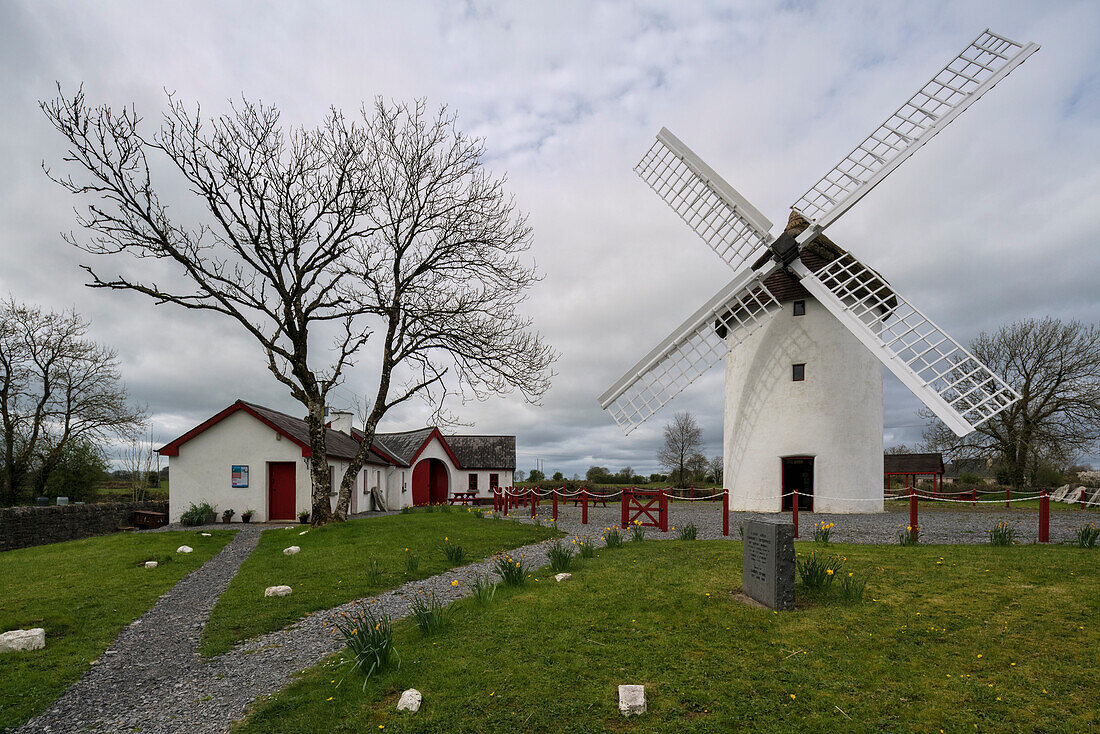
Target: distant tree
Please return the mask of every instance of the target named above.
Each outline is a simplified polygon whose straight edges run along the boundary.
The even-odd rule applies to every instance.
[[[544,473],[540,470],[536,469],[532,469],[528,474],[528,481],[533,482],[537,482],[544,481],[546,477]]]
[[[525,472],[522,470],[515,470],[513,474],[513,478],[514,482],[523,482],[525,477]]]
[[[129,405],[129,398],[121,380],[116,352],[86,338],[89,324],[73,311],[50,312],[9,299],[0,303],[0,504],[13,504],[34,494],[43,494],[53,472],[70,454],[66,453],[71,442],[82,441],[95,445],[132,435],[144,418],[142,411]]]
[[[693,415],[687,411],[675,414],[673,421],[667,424],[664,429],[664,442],[657,452],[658,463],[669,471],[677,485],[681,487],[686,486],[689,461],[702,445],[702,432]]]
[[[974,432],[960,439],[925,408],[920,414],[931,421],[925,432],[925,444],[932,450],[945,452],[954,460],[995,456],[1004,471],[1004,476],[1013,487],[1035,484],[1043,467],[1063,467],[1071,463],[1074,457],[1094,451],[1100,438],[1100,328],[1075,321],[1066,322],[1048,317],[1041,320],[1029,319],[1004,326],[992,334],[982,333],[970,345],[971,352],[1018,391],[1022,398],[979,426]]]
[[[108,464],[99,446],[84,438],[77,438],[67,443],[46,482],[44,494],[51,497],[65,496],[75,501],[85,501],[94,498],[96,485],[108,477]]]
[[[710,476],[717,486],[722,486],[723,482],[724,461],[722,456],[715,456],[710,459],[708,467],[708,471]]]
[[[582,478],[581,477],[578,473],[574,473],[572,476],[572,481],[578,481]]]
[[[148,131],[134,109],[86,105],[82,90],[68,98],[60,94],[40,107],[69,147],[63,159],[76,173],[49,175],[66,190],[89,200],[78,221],[88,236],[67,240],[92,255],[111,256],[112,275],[86,266],[93,287],[133,291],[158,303],[221,314],[254,340],[272,374],[304,408],[309,429],[312,525],[345,519],[356,480],[370,450],[379,421],[392,408],[415,397],[424,399],[443,423],[444,399],[451,394],[482,396],[516,390],[533,402],[548,389],[554,353],[517,308],[540,276],[520,259],[530,245],[531,230],[498,179],[483,169],[484,144],[458,130],[454,116],[444,108],[432,115],[424,103],[365,106],[360,122],[350,121],[334,108],[315,129],[284,127],[277,108],[243,101],[228,113],[207,120],[170,95],[160,129]],[[331,512],[324,412],[327,398],[369,344],[377,348],[377,377],[359,451],[350,459]]]
[[[629,483],[634,480],[635,475],[633,470],[630,466],[626,466],[618,471],[616,474],[616,478],[622,483]]]
[[[562,472],[558,471],[553,474],[552,480],[553,478],[553,481],[562,481],[564,480],[564,476]]]
[[[649,476],[649,483],[658,483],[667,481],[667,477],[665,475],[654,473]]]
[[[585,477],[588,483],[592,484],[601,483],[605,483],[604,479],[610,475],[609,471],[606,467],[594,466],[590,466],[586,472]]]
[[[917,453],[921,453],[916,448],[903,444],[896,444],[885,449],[884,453],[890,455],[910,454]]]
[[[709,461],[705,455],[699,452],[694,452],[688,459],[685,466],[688,480],[694,482],[700,482],[705,481],[707,471],[709,467]]]
[[[156,474],[157,456],[153,446],[151,433],[145,436],[136,435],[131,437],[129,442],[124,446],[121,456],[121,464],[128,475],[131,486],[132,499],[137,502],[147,499],[147,491],[150,486],[149,479],[150,474]]]

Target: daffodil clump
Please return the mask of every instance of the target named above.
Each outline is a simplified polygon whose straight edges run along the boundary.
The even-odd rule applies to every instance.
[[[645,529],[642,525],[641,520],[634,520],[630,527],[630,540],[633,542],[639,542],[645,540]]]
[[[1100,529],[1091,523],[1089,523],[1078,530],[1073,543],[1076,546],[1080,548],[1095,548],[1100,537]]]
[[[577,540],[577,547],[579,556],[583,559],[586,559],[595,557],[596,549],[593,541],[587,536]]]
[[[527,565],[524,557],[516,558],[506,554],[493,558],[493,567],[500,576],[505,585],[512,586],[523,586],[526,582],[526,580],[529,575]]]
[[[394,646],[392,625],[389,617],[382,609],[376,614],[366,606],[361,606],[350,614],[343,611],[321,624],[330,629],[333,635],[342,635],[346,645],[344,657],[339,665],[348,665],[353,670],[358,670],[364,674],[363,689],[367,680],[372,676],[400,666],[400,658]]]
[[[1009,526],[1007,522],[1001,521],[994,525],[988,532],[990,544],[996,546],[1012,546],[1015,542],[1015,529]]]
[[[907,525],[898,534],[899,544],[904,546],[915,545],[919,544],[919,526]],[[899,525],[899,528],[904,527]]]
[[[813,533],[813,541],[819,543],[828,544],[830,541],[831,532],[836,523],[817,522],[814,526]]]
[[[697,528],[695,524],[690,522],[681,526],[677,531],[680,540],[696,540],[697,534]]]
[[[445,537],[441,547],[443,553],[448,562],[457,565],[462,563],[466,557],[465,551],[461,545],[449,540],[449,537]]]
[[[383,573],[380,566],[376,560],[372,558],[368,560],[365,573],[367,584],[373,587],[378,587],[382,585],[382,581]]]
[[[444,607],[432,591],[424,594],[422,589],[414,597],[410,605],[410,614],[421,631],[426,635],[439,631],[446,626],[446,615]]]
[[[572,563],[574,555],[574,549],[571,544],[566,546],[559,540],[553,543],[550,547],[548,553],[551,569],[556,573],[568,571]]]
[[[844,565],[845,559],[838,555],[834,555],[830,557],[820,556],[813,550],[808,556],[797,556],[795,561],[798,574],[803,585],[808,589],[816,589],[828,588],[832,585],[834,578]]]
[[[607,548],[611,549],[621,547],[623,542],[621,533],[617,529],[609,527],[605,529],[604,540]]]
[[[469,585],[474,601],[480,606],[485,606],[492,600],[495,595],[497,584],[489,573],[483,574],[475,574]]]
[[[420,557],[417,554],[410,552],[410,549],[406,547],[404,550],[405,554],[405,568],[406,574],[412,575],[418,571]]]

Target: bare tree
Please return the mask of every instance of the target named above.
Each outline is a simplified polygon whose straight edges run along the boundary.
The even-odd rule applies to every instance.
[[[145,435],[134,434],[123,448],[121,456],[122,468],[128,473],[132,488],[132,499],[137,502],[146,499],[150,473],[155,475],[157,467],[157,455],[154,450],[151,432]]]
[[[689,461],[702,445],[702,432],[693,415],[687,411],[675,414],[673,421],[664,427],[664,442],[657,452],[658,463],[669,471],[678,486],[685,486]]]
[[[946,451],[953,459],[995,458],[1001,461],[1011,484],[1018,487],[1034,480],[1036,472],[1045,465],[1065,466],[1075,457],[1094,451],[1100,436],[1100,328],[1075,321],[1065,322],[1047,317],[1041,320],[1030,319],[1006,325],[993,334],[981,333],[970,345],[971,350],[977,358],[1006,379],[1021,395],[1021,399],[960,440],[938,420],[933,420],[925,432],[925,444],[929,449]],[[922,417],[932,419],[930,412],[922,411]]]
[[[904,444],[898,444],[885,448],[884,454],[895,455],[919,453],[917,450]]]
[[[706,475],[709,465],[709,461],[703,453],[696,452],[689,456],[685,466],[685,470],[692,481],[705,481]]]
[[[723,485],[724,464],[724,460],[722,456],[715,456],[710,459],[708,466],[708,473],[713,477],[716,484],[720,487]]]
[[[54,468],[63,460],[67,446],[82,439],[94,444],[116,437],[129,437],[144,418],[142,411],[129,405],[127,393],[121,382],[116,352],[86,339],[88,324],[75,311],[51,312],[18,303],[12,297],[0,304],[0,429],[2,433],[0,499],[5,504],[17,503],[29,485],[42,494]]]
[[[530,230],[503,191],[504,179],[492,179],[481,167],[482,143],[462,135],[445,109],[429,118],[422,103],[364,109],[358,125],[333,108],[318,129],[283,128],[277,108],[243,102],[208,122],[171,96],[160,128],[147,137],[136,111],[87,106],[81,90],[71,98],[59,96],[41,107],[70,146],[65,158],[83,177],[51,175],[64,189],[93,199],[78,220],[91,236],[68,241],[90,253],[160,260],[174,267],[177,285],[158,285],[153,274],[103,276],[88,266],[92,287],[134,291],[161,303],[218,313],[236,322],[264,350],[269,370],[305,408],[310,435],[313,524],[345,518],[356,476],[365,461],[379,421],[389,408],[417,396],[432,402],[438,416],[449,391],[482,397],[515,388],[534,401],[548,388],[553,352],[515,310],[538,275],[518,259],[530,244]],[[326,399],[376,332],[380,332],[378,384],[367,416],[364,441],[341,483],[335,513],[330,513],[324,413]],[[172,220],[158,192],[172,189],[153,182],[152,158],[166,163],[206,213],[189,226]],[[323,337],[333,339],[327,350],[316,345]]]

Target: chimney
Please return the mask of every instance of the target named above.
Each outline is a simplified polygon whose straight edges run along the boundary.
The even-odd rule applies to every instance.
[[[352,426],[352,418],[353,414],[349,411],[329,410],[329,420],[331,429],[342,432],[351,436]]]

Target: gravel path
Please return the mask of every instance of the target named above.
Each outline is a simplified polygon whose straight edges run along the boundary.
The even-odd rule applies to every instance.
[[[1002,507],[988,505],[972,510],[926,510],[922,505],[919,516],[921,542],[936,544],[979,544],[988,542],[987,532],[996,522],[1004,521],[1016,530],[1017,541],[1023,543],[1038,542],[1038,510],[1006,510]],[[896,544],[899,531],[909,523],[908,506],[893,502],[893,507],[884,513],[858,514],[799,513],[800,539],[810,539],[815,522],[835,523],[830,540],[837,542],[880,544]],[[721,504],[716,502],[672,502],[669,511],[669,533],[663,534],[653,528],[646,528],[646,538],[676,538],[672,528],[694,522],[700,539],[723,538]],[[558,529],[571,534],[598,538],[606,527],[619,527],[622,511],[618,503],[609,501],[607,507],[589,507],[589,525],[581,525],[581,508],[568,503],[559,503]],[[1100,526],[1100,514],[1092,511],[1052,511],[1050,515],[1050,540],[1054,543],[1070,541],[1079,529],[1090,522]],[[749,519],[791,520],[791,513],[764,513],[730,512],[730,539],[740,540],[738,525]],[[549,502],[539,506],[540,521],[549,524],[552,512]],[[511,510],[511,517],[529,516],[530,508],[519,507]]]
[[[226,732],[258,697],[276,692],[288,684],[292,674],[318,662],[343,646],[320,624],[334,614],[371,602],[395,619],[407,616],[410,599],[418,593],[434,592],[444,604],[470,594],[466,581],[474,574],[489,571],[490,560],[473,563],[424,580],[412,582],[368,600],[361,600],[308,616],[288,628],[249,640],[228,653],[205,660],[198,653],[201,630],[215,602],[258,541],[261,528],[246,526],[226,548],[162,597],[151,611],[127,628],[98,662],[51,707],[16,731],[23,732],[106,732],[129,731],[161,734],[180,732]],[[547,564],[547,541],[510,551],[514,557],[524,556],[534,569]]]

